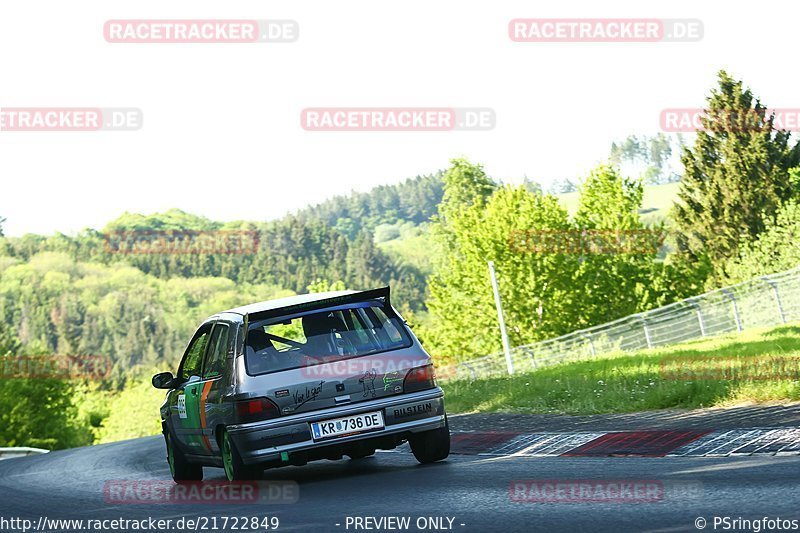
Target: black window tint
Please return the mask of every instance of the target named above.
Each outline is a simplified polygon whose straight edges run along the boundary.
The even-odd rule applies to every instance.
[[[211,379],[222,375],[228,350],[229,330],[227,324],[217,323],[215,326],[210,339],[210,347],[203,368],[203,379]]]
[[[200,328],[198,332],[187,350],[183,360],[179,374],[180,381],[186,381],[192,376],[200,376],[200,368],[203,355],[207,346],[209,334],[211,326],[207,325]]]
[[[371,309],[375,314],[377,318],[376,323],[380,324],[388,337],[391,344],[401,344],[405,342],[404,333],[399,328],[400,320],[390,320],[389,318],[382,309],[378,307],[375,307]]]
[[[350,308],[310,312],[288,318],[277,317],[256,322],[250,325],[247,334],[245,350],[247,373],[254,375],[316,365],[411,346],[412,341],[401,320],[392,313],[384,310],[377,304],[359,303]]]

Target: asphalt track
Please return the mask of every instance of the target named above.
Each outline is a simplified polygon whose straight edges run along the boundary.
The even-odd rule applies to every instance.
[[[122,480],[169,480],[162,438],[152,437],[56,452],[50,454],[0,461],[0,519],[28,518],[36,525],[41,516],[50,519],[117,519],[246,516],[274,516],[280,519],[279,531],[377,531],[347,527],[347,517],[410,516],[408,531],[417,531],[416,519],[427,517],[451,517],[453,531],[697,531],[695,521],[699,516],[707,520],[705,530],[714,531],[713,517],[800,519],[800,456],[691,457],[555,457],[452,455],[446,462],[421,467],[408,452],[388,452],[357,461],[326,461],[267,471],[263,479],[296,481],[299,492],[297,503],[263,504],[108,503],[104,488],[110,482]],[[664,489],[657,499],[623,498],[592,503],[590,498],[558,498],[545,502],[526,492],[527,501],[515,501],[511,483],[519,480],[657,483]],[[205,468],[205,480],[223,480],[222,469]],[[0,531],[21,531],[6,524]],[[76,531],[75,527],[46,530]]]

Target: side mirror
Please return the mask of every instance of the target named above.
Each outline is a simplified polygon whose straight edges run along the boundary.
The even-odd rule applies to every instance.
[[[154,388],[161,389],[169,389],[173,388],[175,378],[173,376],[171,372],[164,372],[156,374],[152,378],[152,384]]]

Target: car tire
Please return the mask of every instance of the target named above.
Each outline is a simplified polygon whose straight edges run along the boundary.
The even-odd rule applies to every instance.
[[[236,447],[227,430],[223,430],[220,439],[220,446],[225,474],[229,481],[252,480],[260,478],[264,470],[260,468],[244,464],[240,455]]]
[[[413,455],[420,463],[425,464],[431,463],[442,460],[448,457],[450,450],[450,440],[449,423],[445,418],[445,426],[441,428],[436,429],[414,434],[409,438],[409,442]]]
[[[171,433],[169,431],[164,434],[167,452],[167,461],[169,465],[172,478],[177,483],[196,481],[201,481],[203,478],[203,469],[201,465],[191,463],[176,444]]]

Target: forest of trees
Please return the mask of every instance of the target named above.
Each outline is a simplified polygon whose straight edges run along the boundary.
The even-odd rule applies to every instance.
[[[56,448],[148,434],[158,429],[153,414],[160,395],[149,386],[149,375],[155,370],[174,369],[190,335],[203,318],[224,309],[292,294],[341,287],[360,289],[389,285],[406,312],[425,310],[426,276],[413,265],[388,256],[376,246],[372,231],[380,224],[424,222],[434,213],[443,193],[441,175],[410,179],[398,185],[380,187],[369,193],[355,193],[274,221],[221,223],[175,209],[154,215],[123,214],[100,230],[86,230],[76,235],[3,237],[0,217],[0,371],[0,445],[27,445]],[[129,233],[181,235],[212,232],[254,232],[258,248],[230,254],[120,254],[113,237]],[[73,355],[101,354],[113,364],[109,379],[99,382],[78,383],[61,379],[9,379],[4,370],[14,368],[14,360],[48,354]],[[41,398],[47,398],[53,409],[36,407]]]
[[[480,164],[457,158],[444,172],[333,199],[275,221],[217,222],[178,210],[154,215],[124,214],[99,231],[89,229],[77,235],[3,237],[0,217],[0,368],[17,357],[47,354],[103,354],[114,363],[109,380],[95,383],[64,380],[0,379],[0,444],[61,447],[150,433],[159,395],[145,384],[150,371],[173,369],[196,323],[216,311],[255,301],[332,287],[359,289],[389,284],[402,311],[438,363],[498,352],[500,340],[486,261],[494,260],[512,344],[528,343],[612,320],[733,282],[795,266],[800,260],[800,146],[786,131],[777,131],[765,107],[741,82],[720,71],[718,86],[711,91],[703,131],[698,132],[693,144],[681,147],[682,176],[679,199],[668,226],[645,226],[640,216],[646,174],[627,178],[618,162],[638,157],[663,170],[672,148],[660,138],[630,138],[615,148],[617,156],[577,180],[578,206],[572,215],[555,196],[527,178],[520,186],[505,185],[487,175]],[[121,232],[216,231],[250,231],[258,236],[257,249],[237,254],[127,254],[108,249],[108,235]],[[385,253],[376,243],[394,239],[408,226],[416,227],[432,263],[424,271],[402,257]],[[606,241],[576,248],[538,249],[542,235],[602,235]],[[614,251],[607,246],[639,234],[652,236],[652,245]],[[64,415],[32,407],[39,394]],[[115,404],[138,407],[121,421]],[[665,237],[671,251],[665,258],[658,248]]]
[[[176,210],[149,216],[126,213],[110,223],[101,231],[87,230],[74,237],[61,234],[52,236],[30,235],[0,240],[0,256],[9,261],[27,263],[43,252],[56,252],[76,263],[88,263],[108,266],[118,263],[131,265],[143,273],[160,279],[185,278],[223,278],[239,284],[267,284],[298,292],[305,292],[309,285],[318,281],[341,282],[347,287],[366,288],[390,284],[399,298],[415,311],[424,308],[425,278],[414,266],[392,259],[376,247],[372,232],[375,225],[399,220],[423,221],[435,210],[441,195],[441,178],[427,177],[409,180],[395,187],[380,187],[371,193],[357,194],[326,203],[293,216],[270,222],[244,222],[220,223]],[[252,231],[258,234],[258,247],[255,253],[209,254],[138,254],[114,253],[108,246],[108,236],[129,232],[171,231],[178,233],[188,231]],[[11,303],[0,308],[5,324],[22,324],[12,316]],[[46,342],[54,350],[56,342]],[[340,227],[348,227],[348,232],[339,231]]]
[[[365,193],[352,193],[346,196],[337,196],[320,204],[306,208],[298,213],[298,218],[305,221],[318,221],[337,230],[351,239],[363,231],[371,232],[378,224],[405,221],[418,224],[426,222],[435,214],[443,194],[443,185],[442,172],[431,175],[421,176],[407,180],[397,185],[385,185],[379,186]]]
[[[678,132],[676,142],[662,132],[652,137],[631,135],[619,143],[612,143],[609,162],[627,173],[634,171],[640,171],[642,179],[645,184],[661,184],[675,182],[680,180],[680,175],[671,168],[670,161],[677,148],[682,148],[683,138]]]

